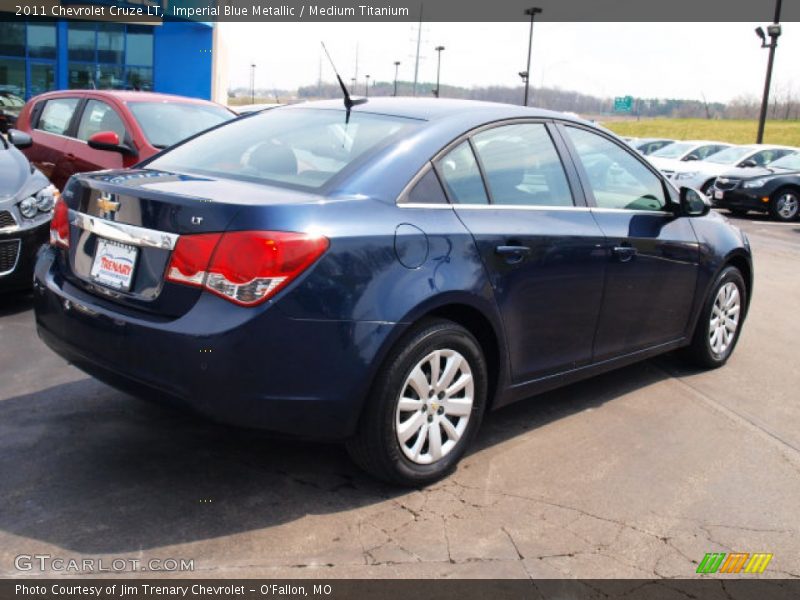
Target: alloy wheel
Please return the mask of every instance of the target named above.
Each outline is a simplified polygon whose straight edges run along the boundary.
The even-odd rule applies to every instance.
[[[776,211],[784,220],[792,220],[797,216],[800,205],[800,201],[797,195],[791,192],[785,192],[776,199]]]
[[[729,282],[720,287],[712,307],[708,333],[710,348],[718,355],[723,355],[732,346],[738,326],[741,310],[741,298],[739,289],[735,283]]]
[[[475,390],[472,370],[466,358],[457,351],[450,349],[438,349],[430,353],[414,366],[402,387],[397,403],[395,425],[398,443],[406,458],[417,464],[431,464],[440,460],[454,449],[465,432],[472,412]]]

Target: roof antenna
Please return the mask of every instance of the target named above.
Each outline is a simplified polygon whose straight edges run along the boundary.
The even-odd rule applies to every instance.
[[[352,98],[337,70],[329,53],[323,41],[321,43],[322,47],[333,69],[344,96],[344,103],[346,110],[346,124],[350,123],[349,122],[351,108],[356,105],[367,103],[367,98]]]

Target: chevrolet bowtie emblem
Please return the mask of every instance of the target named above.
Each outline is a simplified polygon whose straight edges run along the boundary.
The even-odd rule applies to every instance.
[[[113,194],[102,193],[97,200],[97,205],[100,210],[107,213],[111,213],[116,212],[119,208],[121,204],[117,201],[113,200]]]

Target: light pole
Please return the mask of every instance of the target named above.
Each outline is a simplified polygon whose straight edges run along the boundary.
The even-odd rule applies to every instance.
[[[527,57],[527,68],[525,71],[525,83],[524,106],[528,106],[530,78],[530,70],[532,46],[532,42],[533,28],[535,15],[542,13],[542,9],[538,7],[532,7],[525,10],[524,14],[530,16],[530,24],[529,43]]]
[[[357,81],[356,77],[352,77],[351,80],[351,85],[352,93],[356,94],[356,85]]]
[[[366,75],[365,76],[366,81],[365,88],[365,97],[369,98],[369,85],[370,75],[368,74]]]
[[[437,67],[437,75],[436,88],[434,92],[435,97],[439,99],[440,93],[440,81],[441,59],[441,54],[444,49],[445,51],[445,46],[437,46],[434,50],[438,52]]]
[[[251,90],[251,104],[255,104],[255,74],[256,64],[251,64],[250,84]]]
[[[773,23],[767,27],[767,34],[770,38],[770,42],[766,43],[766,37],[761,27],[756,28],[756,33],[762,41],[762,48],[769,48],[769,55],[759,120],[758,130],[756,143],[762,144],[768,108],[772,73],[774,61],[775,51],[777,47],[778,39],[781,34],[780,16],[782,0],[776,0],[776,5]]]
[[[394,89],[393,96],[397,96],[398,74],[399,65],[401,64],[400,61],[394,61],[395,70],[394,83]]]

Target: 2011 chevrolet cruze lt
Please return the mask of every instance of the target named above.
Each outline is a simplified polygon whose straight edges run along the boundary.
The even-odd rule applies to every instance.
[[[136,169],[73,176],[55,209],[49,249],[40,255],[35,272],[35,308],[39,334],[51,348],[87,372],[120,388],[176,401],[219,420],[295,436],[345,441],[354,459],[369,472],[391,481],[418,486],[438,479],[457,463],[474,437],[485,411],[560,385],[681,347],[701,366],[724,365],[736,345],[751,295],[753,277],[749,242],[693,189],[677,190],[621,140],[595,126],[554,113],[506,105],[443,100],[373,99],[348,111],[336,100],[285,107],[227,123],[146,161]]]

